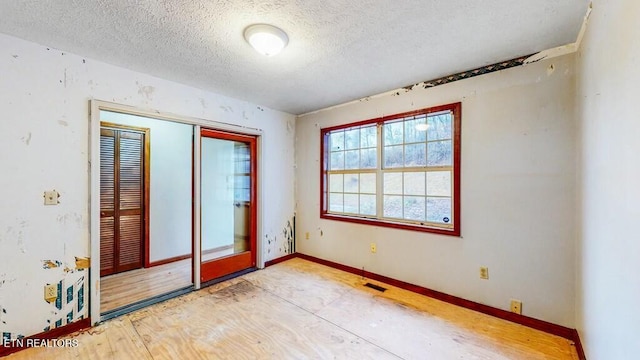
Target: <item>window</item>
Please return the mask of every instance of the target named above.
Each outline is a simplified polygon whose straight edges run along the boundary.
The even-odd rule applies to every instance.
[[[321,217],[332,219],[460,236],[460,123],[461,103],[447,105],[329,128],[321,129],[322,159]]]

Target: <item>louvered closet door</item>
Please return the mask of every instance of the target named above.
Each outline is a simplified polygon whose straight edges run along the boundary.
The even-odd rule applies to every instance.
[[[101,251],[100,260],[102,276],[139,268],[143,266],[143,219],[144,213],[143,204],[144,134],[137,132],[118,129],[101,129]]]

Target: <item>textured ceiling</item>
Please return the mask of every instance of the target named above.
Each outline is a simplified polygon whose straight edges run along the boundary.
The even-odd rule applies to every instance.
[[[427,80],[574,42],[579,31],[589,0],[406,0],[388,1],[360,0],[288,1],[232,0],[228,1],[196,0],[4,0],[0,2],[0,32],[106,62],[295,114],[300,114]],[[243,28],[254,23],[270,23],[287,31],[290,41],[288,47],[278,56],[267,58],[258,54],[243,39]]]

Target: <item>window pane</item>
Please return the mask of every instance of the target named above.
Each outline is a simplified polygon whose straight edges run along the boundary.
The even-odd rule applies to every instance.
[[[359,150],[352,150],[348,151],[345,151],[345,169],[355,169],[359,168]]]
[[[426,142],[426,131],[422,128],[417,125],[425,126],[426,122],[426,118],[424,116],[419,118],[405,121],[404,124],[405,128],[404,129],[405,143],[422,142]]]
[[[385,173],[384,176],[383,189],[384,187],[384,194],[395,194],[402,195],[402,184],[403,178],[402,173]]]
[[[370,173],[366,173],[364,174],[360,174],[360,193],[366,193],[375,194],[376,192],[376,174]]]
[[[331,151],[345,150],[344,149],[344,131],[338,131],[336,132],[331,132],[329,136],[330,142],[330,147]]]
[[[427,144],[427,166],[448,166],[452,165],[452,141],[450,140],[443,141],[431,142]]]
[[[367,215],[376,215],[376,196],[374,195],[360,195],[360,214]]]
[[[384,145],[389,145],[402,144],[403,140],[403,122],[401,121],[390,123],[386,123],[383,125],[384,141]]]
[[[353,213],[357,214],[358,212],[358,203],[359,195],[355,194],[344,194],[344,212],[349,213]]]
[[[356,149],[360,147],[360,130],[361,129],[358,128],[354,129],[345,131],[345,149]]]
[[[425,172],[405,172],[404,175],[404,195],[420,195],[425,196]]]
[[[331,174],[329,177],[329,191],[332,192],[343,192],[343,175],[341,174]]]
[[[384,196],[383,205],[383,216],[386,217],[402,218],[402,196]]]
[[[377,166],[377,150],[376,148],[372,148],[370,149],[366,149],[360,150],[361,155],[360,162],[360,168],[376,168]]]
[[[425,197],[408,196],[404,196],[404,218],[410,220],[415,220],[424,221],[425,217]]]
[[[338,152],[332,152],[330,156],[330,170],[343,170],[344,168],[344,152],[340,151]]]
[[[329,211],[342,212],[343,212],[343,194],[341,193],[330,193],[329,196]]]
[[[400,145],[398,146],[389,146],[384,148],[384,164],[385,168],[402,167],[403,165],[403,156],[402,152],[404,146]]]
[[[361,146],[363,148],[372,147],[376,147],[377,145],[377,126],[375,125],[371,125],[373,126],[369,126],[361,128],[361,132],[360,136]]]
[[[451,223],[451,198],[431,198],[427,197],[427,221],[441,223]]]
[[[344,192],[355,193],[359,192],[358,191],[358,174],[345,174],[344,181]]]
[[[452,139],[452,117],[451,113],[434,116],[429,116],[428,121],[427,140]]]
[[[425,143],[420,143],[418,144],[411,144],[405,146],[405,155],[404,164],[406,167],[413,166],[426,166],[426,158]]]
[[[435,172],[427,172],[427,195],[434,196],[451,196],[451,171],[437,171]]]

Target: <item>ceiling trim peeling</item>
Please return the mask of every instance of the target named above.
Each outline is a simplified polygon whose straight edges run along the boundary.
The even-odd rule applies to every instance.
[[[397,89],[378,94],[341,104],[298,115],[299,118],[309,115],[345,106],[351,104],[365,101],[384,96],[397,96],[410,91],[420,89],[427,89],[453,82],[491,73],[519,66],[524,65],[526,60],[535,55],[531,54],[489,65],[449,75],[439,78],[422,82]]]
[[[494,72],[508,69],[513,67],[525,65],[552,58],[576,52],[579,48],[586,29],[589,18],[594,4],[590,2],[583,20],[582,25],[575,42],[549,49],[541,51],[537,53],[523,56],[474,69],[411,85],[344,103],[313,111],[298,115],[298,118],[317,113],[365,101],[384,96],[396,96],[406,92],[421,88],[425,89]]]

